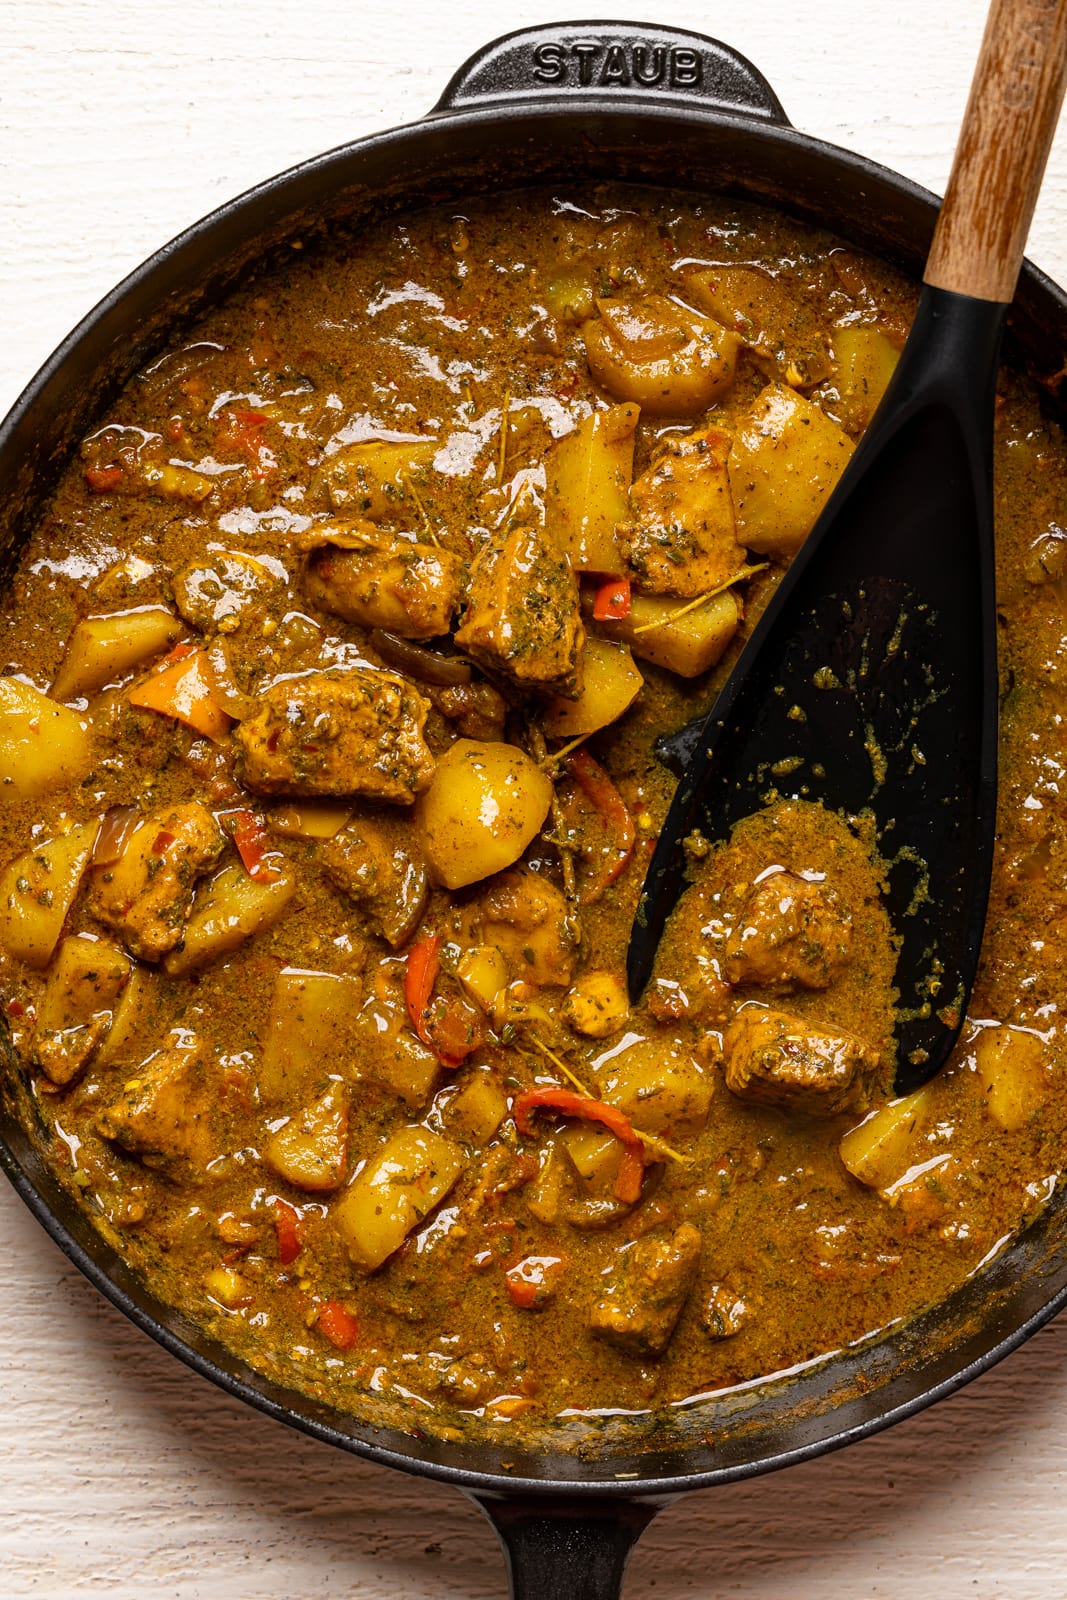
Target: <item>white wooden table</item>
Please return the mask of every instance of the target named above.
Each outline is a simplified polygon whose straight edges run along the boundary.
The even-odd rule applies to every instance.
[[[455,1492],[372,1467],[282,1429],[215,1392],[138,1334],[73,1271],[4,1186],[0,1202],[0,1596],[59,1600],[91,1594],[130,1600],[294,1600],[301,1596],[390,1600],[501,1596],[505,1582],[493,1535]],[[390,0],[229,0],[4,0],[0,7],[0,412],[83,311],[151,250],[219,201],[305,156],[428,110],[455,65],[494,35],[531,22],[581,18],[597,7],[518,0]],[[727,1594],[753,1600],[832,1600],[934,1593],[942,1600],[1053,1600],[1067,1589],[1067,1322],[1059,1323],[951,1402],[850,1451],[759,1481],[691,1496],[661,1517],[640,1544],[627,1580],[627,1600]],[[982,25],[982,0],[897,0],[889,8],[845,0],[720,0],[716,7],[616,0],[602,10],[621,19],[650,17],[714,33],[739,47],[766,72],[797,126],[875,157],[940,190]],[[1067,138],[1059,139],[1033,235],[1030,254],[1055,277],[1067,282]]]

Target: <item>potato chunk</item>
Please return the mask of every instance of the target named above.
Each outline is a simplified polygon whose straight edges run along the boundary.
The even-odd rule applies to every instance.
[[[91,727],[81,716],[20,680],[0,676],[0,797],[29,799],[79,783],[91,768],[93,757]]]
[[[187,1163],[201,1171],[217,1153],[217,1140],[211,1124],[211,1100],[204,1052],[195,1045],[163,1048],[144,1062],[124,1085],[119,1097],[99,1114],[95,1124],[101,1135],[142,1158],[148,1166]]]
[[[477,555],[472,566],[466,614],[455,636],[457,646],[490,670],[505,674],[523,689],[540,688],[571,694],[577,692],[580,654],[585,634],[581,618],[577,582],[565,555],[537,528],[516,528],[502,541],[489,542]]]
[[[1036,1035],[1023,1029],[1001,1027],[983,1029],[974,1046],[975,1068],[991,1117],[1008,1132],[1022,1128],[1048,1096],[1049,1084],[1045,1064],[1045,1046]]]
[[[632,1044],[612,1057],[598,1078],[602,1098],[623,1112],[636,1130],[669,1138],[688,1139],[699,1133],[706,1123],[712,1098],[712,1083],[689,1053],[668,1036],[651,1035]]]
[[[508,1113],[508,1103],[505,1095],[491,1070],[473,1069],[457,1093],[448,1103],[445,1110],[445,1116],[448,1127],[462,1142],[475,1146],[483,1145],[492,1137]]]
[[[11,862],[0,876],[0,947],[30,967],[41,969],[48,965],[81,882],[100,825],[98,820],[73,826],[68,832],[34,847]]]
[[[313,1093],[328,1073],[345,1070],[351,1058],[354,1034],[362,997],[362,982],[353,976],[285,967],[275,976],[258,1075],[260,1094],[266,1105],[296,1104]]]
[[[584,323],[581,330],[590,371],[595,381],[618,401],[635,401],[646,413],[657,416],[692,416],[705,410],[734,383],[740,339],[717,322],[655,293],[636,301],[603,299],[597,301],[599,317]]]
[[[456,975],[466,995],[487,1013],[492,1012],[500,992],[506,987],[508,980],[507,965],[500,950],[485,944],[478,944],[467,950],[456,967]]]
[[[285,869],[270,879],[252,877],[241,864],[224,868],[201,886],[194,899],[192,909],[180,943],[164,957],[163,966],[169,976],[180,976],[230,952],[253,935],[267,930],[277,921],[296,892],[296,879]]]
[[[639,407],[631,404],[606,408],[580,420],[577,428],[554,443],[546,454],[545,530],[557,547],[565,552],[573,569],[620,576],[627,568],[616,537],[616,526],[629,516],[628,492],[631,483],[635,428],[639,417]]]
[[[264,1164],[287,1182],[310,1193],[326,1193],[337,1189],[343,1181],[347,1160],[349,1115],[347,1094],[342,1084],[333,1083],[313,1104],[300,1111],[275,1133],[263,1150]]]
[[[429,1129],[417,1126],[398,1130],[359,1173],[330,1214],[354,1264],[369,1273],[378,1268],[402,1245],[407,1236],[451,1190],[467,1162],[459,1146]]]
[[[121,951],[106,942],[81,936],[62,940],[37,1011],[32,1044],[34,1057],[51,1082],[61,1086],[69,1084],[82,1072],[110,1030],[118,1002],[131,976],[131,962]]]
[[[847,1170],[862,1183],[877,1189],[884,1189],[901,1177],[910,1164],[909,1151],[914,1137],[933,1108],[932,1087],[927,1085],[909,1095],[892,1100],[874,1110],[860,1123],[845,1134],[839,1146],[840,1157]]]
[[[154,978],[147,969],[133,964],[126,984],[114,1008],[110,1025],[94,1053],[93,1064],[97,1069],[129,1061],[140,1051],[139,1041],[145,1037],[156,1037],[160,1031],[159,994]]]
[[[429,704],[403,677],[369,668],[359,668],[341,672],[317,672],[277,683],[261,694],[259,711],[236,729],[239,780],[257,794],[301,797],[359,795],[407,806],[429,783],[435,765],[422,736]]]
[[[751,1004],[741,1007],[724,1038],[726,1086],[740,1098],[814,1116],[829,1116],[865,1102],[870,1078],[878,1064],[878,1055],[860,1039],[846,1031],[814,1026],[804,1019]]]
[[[546,773],[514,745],[459,739],[438,762],[430,788],[418,804],[417,820],[427,861],[436,880],[449,889],[464,887],[509,866],[518,859],[542,826],[552,800],[552,784]]]
[[[849,438],[817,406],[785,386],[772,384],[762,391],[736,433],[729,461],[729,474],[737,520],[737,537],[752,551],[777,557],[792,556],[807,537],[848,462],[854,448]]]
[[[594,1303],[588,1322],[591,1333],[637,1359],[657,1357],[666,1351],[696,1276],[702,1242],[700,1232],[690,1223],[682,1223],[671,1235],[651,1233],[624,1247],[617,1255],[617,1264],[602,1298]]]
[[[833,350],[836,366],[836,386],[839,392],[842,419],[849,431],[862,432],[870,423],[893,374],[900,354],[899,348],[877,327],[850,324],[833,330]]]
[[[634,665],[631,651],[627,646],[590,635],[585,640],[580,662],[582,689],[576,700],[556,697],[546,707],[542,717],[542,729],[548,737],[568,739],[598,731],[621,717],[632,705],[643,685],[642,675]]]
[[[852,919],[831,887],[784,871],[772,873],[756,884],[726,944],[723,975],[730,984],[798,986],[809,989],[825,989],[849,957],[852,931]]]
[[[446,634],[460,601],[462,565],[458,557],[445,550],[381,533],[370,524],[354,524],[315,530],[316,549],[312,551],[303,585],[313,605],[365,627],[386,629],[409,639],[427,639]]]
[[[686,678],[696,677],[706,671],[722,657],[737,630],[743,614],[742,602],[728,589],[681,615],[683,603],[676,599],[633,595],[629,617],[597,623],[600,630],[610,638],[628,645],[633,654]]]
[[[118,861],[93,873],[89,908],[102,923],[119,933],[130,952],[141,959],[155,962],[178,944],[191,909],[196,880],[216,863],[225,848],[225,839],[210,812],[198,802],[189,802],[152,812],[133,830]]]
[[[685,276],[685,293],[694,305],[738,333],[744,345],[758,355],[764,364],[772,363],[783,380],[798,388],[818,383],[829,375],[830,365],[821,328],[816,327],[811,309],[798,306],[797,282],[785,274],[774,274],[763,268],[750,265],[718,266]]]
[[[163,607],[149,606],[104,616],[90,617],[78,623],[69,638],[63,660],[51,690],[55,699],[63,701],[92,694],[170,648],[182,633],[181,623]]]
[[[324,847],[320,855],[326,874],[348,898],[360,906],[369,927],[395,949],[405,944],[421,918],[430,892],[426,865],[407,839],[393,836],[385,825],[370,818],[358,818]]]
[[[716,588],[745,566],[745,548],[738,541],[727,463],[731,443],[729,435],[716,428],[707,428],[686,436],[669,438],[652,466],[633,485],[630,497],[630,517],[618,532],[638,588],[645,592],[691,598]]]
[[[383,521],[399,527],[414,527],[423,519],[419,504],[419,486],[425,487],[432,477],[432,463],[440,447],[436,439],[414,438],[403,440],[366,440],[343,448],[329,457],[323,471],[323,478],[332,507],[374,522]]]

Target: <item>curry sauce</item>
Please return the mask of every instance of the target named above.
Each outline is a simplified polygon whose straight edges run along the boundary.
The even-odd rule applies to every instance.
[[[526,193],[401,217],[293,248],[142,370],[80,446],[0,610],[0,1000],[51,1165],[149,1285],[266,1374],[360,1415],[385,1399],[421,1429],[510,1432],[596,1414],[656,1410],[793,1368],[877,1334],[944,1296],[1047,1203],[1060,1177],[1067,1120],[1059,1013],[1067,948],[1067,879],[1059,801],[1067,743],[1067,451],[1028,382],[1005,371],[997,423],[997,516],[1004,700],[1000,832],[983,963],[956,1057],[936,1080],[905,1100],[892,1099],[895,947],[873,823],[785,797],[741,823],[725,845],[689,840],[690,877],[642,1003],[628,1003],[623,960],[641,880],[673,787],[653,742],[705,709],[871,418],[914,313],[915,287],[827,235],[748,206],[635,189]]]

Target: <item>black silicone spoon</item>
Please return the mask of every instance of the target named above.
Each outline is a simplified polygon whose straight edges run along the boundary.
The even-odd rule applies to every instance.
[[[775,796],[810,799],[847,815],[873,811],[887,871],[887,904],[899,942],[896,1087],[903,1094],[938,1071],[956,1042],[975,975],[987,905],[996,817],[998,695],[992,497],[992,453],[996,371],[1001,334],[1062,100],[1067,69],[1067,0],[993,0],[951,174],[927,263],[917,315],[890,387],[833,496],[779,586],[706,720],[681,735],[674,759],[683,764],[680,782],[650,863],[628,950],[628,983],[635,1000],[645,989],[666,920],[685,886],[685,840],[695,828],[714,841]]]

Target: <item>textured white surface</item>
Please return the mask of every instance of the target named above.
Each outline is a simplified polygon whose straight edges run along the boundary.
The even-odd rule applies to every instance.
[[[369,1466],[289,1432],[214,1392],[126,1324],[67,1264],[5,1186],[0,1199],[0,1596],[59,1600],[83,1595],[190,1600],[281,1600],[306,1595],[392,1600],[502,1596],[505,1581],[494,1539],[477,1513],[455,1492]],[[596,7],[467,0],[462,10],[433,0],[256,0],[154,0],[2,0],[0,17],[0,412],[88,307],[156,246],[220,201],[302,157],[428,110],[456,64],[492,36],[526,23],[584,17]],[[651,1526],[627,1576],[626,1600],[722,1595],[754,1600],[833,1600],[935,1593],[942,1600],[1051,1600],[1064,1594],[1067,1529],[1060,1502],[1067,1464],[1067,1323],[1058,1323],[960,1396],[882,1437],[772,1478],[689,1496]],[[602,11],[620,18],[655,17],[724,37],[765,70],[796,126],[877,158],[941,189],[983,20],[981,0],[899,0],[890,8],[855,1],[723,0],[715,7],[616,0]],[[1053,276],[1067,281],[1067,138],[1058,140],[1029,252]]]

